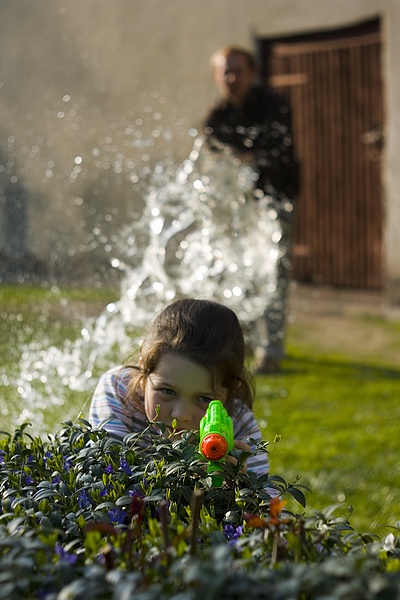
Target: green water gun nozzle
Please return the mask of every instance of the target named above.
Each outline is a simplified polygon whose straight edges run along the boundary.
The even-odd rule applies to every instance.
[[[225,458],[226,454],[232,450],[234,446],[234,440],[233,423],[224,406],[220,400],[212,400],[209,405],[205,415],[200,422],[200,452],[209,462],[207,473],[211,476],[213,487],[221,487],[223,482],[222,467],[218,462]]]

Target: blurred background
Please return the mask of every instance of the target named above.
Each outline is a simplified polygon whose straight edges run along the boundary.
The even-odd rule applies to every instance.
[[[201,136],[202,120],[216,96],[208,61],[214,49],[227,44],[243,45],[256,51],[261,78],[289,98],[293,112],[295,146],[302,165],[302,183],[294,245],[294,278],[300,282],[381,291],[388,305],[400,304],[400,171],[397,164],[400,153],[400,74],[398,70],[400,6],[397,0],[264,0],[167,0],[86,0],[82,4],[57,0],[0,0],[0,277],[2,282],[44,281],[72,285],[113,285],[120,274],[109,265],[122,227],[139,219],[153,174],[179,164],[187,158],[197,137]]]
[[[365,528],[398,521],[399,424],[398,381],[400,320],[386,320],[384,314],[400,315],[400,69],[400,4],[398,0],[135,0],[34,0],[0,0],[0,394],[0,429],[7,431],[29,421],[36,432],[55,431],[66,418],[86,417],[92,389],[100,372],[120,360],[126,333],[122,316],[133,307],[121,264],[135,267],[148,238],[142,218],[149,197],[165,185],[165,195],[155,193],[150,208],[156,210],[158,199],[173,203],[173,181],[181,166],[190,163],[194,148],[202,136],[202,121],[217,97],[209,66],[210,55],[219,47],[233,43],[254,50],[262,80],[288,98],[292,108],[295,148],[301,164],[301,193],[298,203],[293,253],[293,281],[288,328],[289,352],[281,374],[258,378],[256,414],[266,440],[282,435],[283,444],[271,445],[273,472],[295,479],[299,473],[312,488],[311,509],[333,501],[355,506],[355,524]]]

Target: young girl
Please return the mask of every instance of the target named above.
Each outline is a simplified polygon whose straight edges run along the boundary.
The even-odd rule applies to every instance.
[[[233,420],[235,443],[235,448],[250,451],[249,438],[261,441],[261,433],[251,409],[254,397],[254,388],[249,374],[244,366],[245,350],[243,332],[236,315],[231,309],[212,301],[189,299],[175,301],[156,316],[140,349],[138,364],[115,367],[105,373],[99,380],[92,399],[89,418],[92,426],[97,427],[106,420],[104,427],[112,437],[121,439],[131,432],[141,432],[149,428],[149,421],[164,422],[171,435],[178,435],[184,430],[198,430],[201,417],[205,414],[208,405],[214,398],[222,401]],[[248,458],[247,468],[258,475],[267,474],[269,469],[267,452]],[[153,423],[148,433],[160,434],[160,430]],[[142,436],[139,443],[146,446],[146,436]]]

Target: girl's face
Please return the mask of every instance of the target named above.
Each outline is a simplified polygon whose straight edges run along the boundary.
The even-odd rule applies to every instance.
[[[213,391],[211,374],[206,368],[199,364],[181,356],[165,353],[161,357],[155,369],[147,378],[144,385],[144,403],[146,415],[149,420],[156,419],[165,423],[172,431],[172,423],[176,419],[176,431],[185,430],[199,429],[200,419],[205,413],[210,402],[214,399],[218,399],[225,403],[227,398],[227,389],[222,387]],[[160,412],[156,415],[157,406],[161,407]]]

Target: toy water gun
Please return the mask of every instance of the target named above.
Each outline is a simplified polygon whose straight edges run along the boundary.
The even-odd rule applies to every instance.
[[[221,401],[217,400],[211,401],[205,414],[200,421],[200,444],[199,448],[201,453],[209,462],[207,473],[211,476],[212,482],[212,487],[221,487],[223,482],[222,468],[220,462],[234,447],[234,440],[233,423]]]

